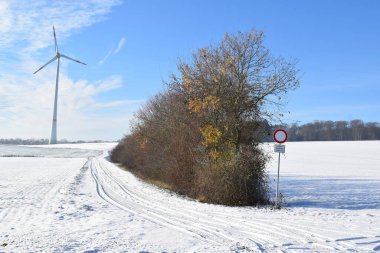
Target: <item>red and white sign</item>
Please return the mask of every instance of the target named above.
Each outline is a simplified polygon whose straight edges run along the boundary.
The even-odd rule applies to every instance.
[[[273,136],[274,141],[276,141],[276,142],[281,144],[286,142],[288,138],[288,136],[287,132],[283,129],[278,129],[274,131]]]

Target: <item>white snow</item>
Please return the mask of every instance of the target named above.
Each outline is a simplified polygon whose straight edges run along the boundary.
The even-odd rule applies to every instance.
[[[288,207],[274,211],[268,208],[244,207],[229,207],[201,203],[181,197],[143,182],[128,172],[107,161],[107,152],[98,152],[114,147],[109,144],[93,144],[62,145],[45,148],[0,146],[0,252],[34,252],[38,251],[57,252],[225,252],[363,252],[380,251],[380,155],[380,141],[370,142],[322,142],[286,143],[286,155],[281,157],[281,188]],[[268,169],[273,178],[277,172],[277,157],[275,153]],[[92,148],[97,150],[92,153],[83,152]],[[268,144],[268,149],[273,149],[273,144]]]
[[[288,206],[311,207],[337,208],[354,209],[366,209],[373,208],[380,209],[380,141],[352,141],[350,142],[295,142],[285,143],[286,151],[285,155],[281,155],[280,180],[280,187],[281,191],[285,196]],[[273,178],[277,175],[277,168],[278,154],[272,153],[272,159],[268,166],[269,171]],[[273,149],[273,143],[266,145],[267,150]]]
[[[361,179],[373,179],[380,180],[380,141],[344,141],[340,142],[291,142],[285,143],[286,153],[282,155],[283,163],[281,166],[281,175],[286,176],[300,176],[339,177]],[[277,154],[272,152],[274,158],[268,167],[272,173],[277,173]],[[269,143],[266,148],[273,152],[273,143]]]

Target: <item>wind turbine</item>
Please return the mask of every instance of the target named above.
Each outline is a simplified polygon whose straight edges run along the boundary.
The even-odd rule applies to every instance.
[[[36,74],[38,72],[53,61],[57,60],[57,67],[56,82],[55,91],[54,108],[52,124],[51,137],[49,143],[50,144],[56,144],[57,142],[57,108],[58,90],[59,72],[60,62],[60,58],[62,57],[67,59],[81,64],[86,65],[86,64],[80,61],[67,56],[60,53],[58,48],[55,30],[54,26],[53,25],[53,30],[55,45],[55,49],[56,55],[49,61],[41,67],[36,71],[32,74]]]

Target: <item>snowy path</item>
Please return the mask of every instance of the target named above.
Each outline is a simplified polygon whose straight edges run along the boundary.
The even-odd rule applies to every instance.
[[[119,168],[108,161],[105,154],[89,157],[60,158],[55,155],[51,157],[0,157],[0,252],[50,251],[55,252],[69,251],[74,252],[120,251],[135,252],[318,252],[363,252],[380,251],[380,209],[362,209],[358,210],[292,207],[276,211],[262,208],[244,207],[229,207],[206,204],[186,199],[142,182],[130,173]]]
[[[144,185],[127,172],[120,171],[113,165],[103,159],[95,158],[91,165],[93,177],[97,183],[99,195],[108,202],[128,212],[139,214],[148,220],[189,234],[217,246],[227,246],[224,250],[231,249],[235,250],[260,251],[289,250],[294,249],[312,251],[336,251],[360,250],[355,243],[351,243],[346,237],[342,239],[331,238],[325,235],[325,231],[339,233],[342,219],[338,219],[338,225],[331,222],[327,227],[311,232],[310,227],[295,224],[291,221],[282,220],[287,215],[306,215],[306,213],[299,213],[285,210],[276,213],[268,210],[259,210],[252,208],[233,208],[203,204],[174,197],[169,194]],[[312,221],[313,216],[326,215],[322,213],[308,213]],[[376,235],[372,235],[373,239],[376,239]],[[362,234],[360,239],[365,239]],[[303,220],[307,217],[299,217]]]

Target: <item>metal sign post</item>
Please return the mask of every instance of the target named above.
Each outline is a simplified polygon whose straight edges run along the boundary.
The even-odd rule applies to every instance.
[[[285,153],[285,145],[282,145],[282,143],[285,143],[288,137],[288,135],[286,131],[282,129],[278,129],[274,132],[273,137],[273,139],[280,144],[275,144],[274,148],[274,152],[278,152],[278,170],[277,179],[276,196],[276,200],[275,207],[278,208],[279,206],[279,182],[280,162],[280,157],[281,153]]]

